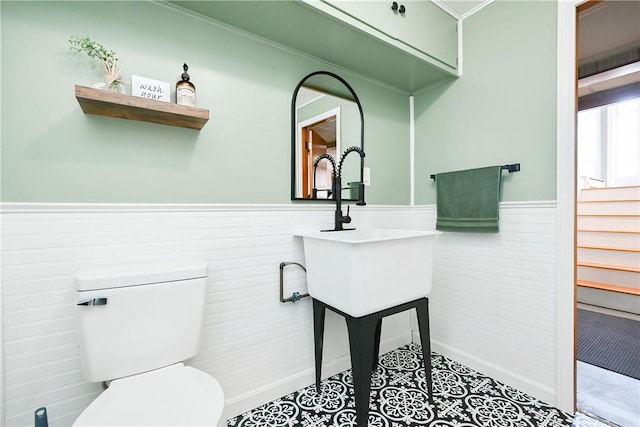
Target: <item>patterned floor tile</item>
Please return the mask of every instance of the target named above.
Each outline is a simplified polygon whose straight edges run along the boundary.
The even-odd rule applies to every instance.
[[[572,416],[436,353],[432,353],[432,373],[435,407],[429,404],[420,346],[416,344],[409,344],[381,356],[377,370],[373,373],[368,425],[372,427],[415,427],[419,426],[442,427],[565,427],[572,426]],[[313,385],[264,405],[228,421],[228,427],[356,427],[351,370],[347,370],[323,381],[320,395]]]

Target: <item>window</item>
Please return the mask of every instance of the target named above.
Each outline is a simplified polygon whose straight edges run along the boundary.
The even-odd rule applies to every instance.
[[[608,187],[621,186],[640,185],[640,97],[632,99],[585,110],[578,112],[578,176],[604,181]]]

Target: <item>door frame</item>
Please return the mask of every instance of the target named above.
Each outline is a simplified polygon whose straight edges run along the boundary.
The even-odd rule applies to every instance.
[[[567,412],[574,413],[576,408],[576,319],[576,268],[575,264],[576,240],[575,216],[576,208],[576,125],[577,103],[576,91],[577,83],[576,69],[577,65],[577,6],[587,0],[559,0],[557,4],[557,115],[557,172],[556,193],[557,225],[556,318],[556,407]]]

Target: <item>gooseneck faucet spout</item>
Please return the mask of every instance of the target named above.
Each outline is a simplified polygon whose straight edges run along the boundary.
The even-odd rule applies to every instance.
[[[343,215],[341,203],[342,203],[342,193],[341,189],[342,187],[341,180],[342,166],[345,159],[351,152],[356,152],[360,155],[361,161],[360,169],[361,177],[359,187],[359,196],[357,204],[360,205],[365,205],[364,198],[364,186],[362,177],[363,173],[365,152],[359,147],[355,146],[351,146],[344,151],[339,162],[335,182],[336,196],[335,194],[336,206],[334,227],[334,231],[340,231],[344,230],[343,224],[351,222],[351,218],[349,215],[349,206],[347,206],[347,211],[346,215]]]
[[[332,198],[332,194],[336,194],[336,188],[340,188],[335,186],[336,180],[336,176],[337,170],[336,163],[332,156],[328,154],[324,153],[316,158],[313,164],[313,180],[312,199],[317,199],[317,194],[318,190],[316,186],[316,172],[318,164],[321,160],[326,159],[331,163],[332,167],[332,186],[331,190],[327,190],[329,193],[327,198]]]
[[[318,156],[315,160],[313,166],[313,180],[314,184],[313,191],[313,199],[316,199],[318,190],[315,186],[316,178],[316,170],[319,162],[323,159],[329,160],[333,168],[333,179],[332,190],[333,198],[336,203],[336,208],[334,216],[334,230],[322,230],[325,231],[340,231],[345,230],[342,224],[347,224],[351,222],[351,218],[349,215],[349,206],[347,206],[347,212],[345,216],[342,211],[342,187],[341,180],[342,166],[345,159],[351,152],[357,152],[360,156],[360,172],[359,195],[357,205],[366,205],[364,198],[364,189],[363,178],[364,162],[365,152],[359,147],[355,146],[351,146],[342,153],[339,163],[337,167],[335,161],[331,155],[325,153]]]

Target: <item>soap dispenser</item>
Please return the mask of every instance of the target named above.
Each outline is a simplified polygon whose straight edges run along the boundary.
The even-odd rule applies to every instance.
[[[184,62],[183,67],[184,71],[181,76],[181,80],[176,83],[176,103],[180,105],[184,105],[194,107],[196,106],[196,90],[194,84],[190,82],[190,77],[187,71],[189,66]]]

